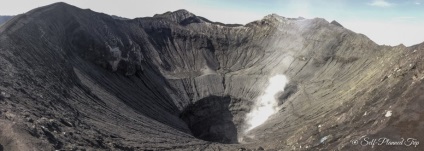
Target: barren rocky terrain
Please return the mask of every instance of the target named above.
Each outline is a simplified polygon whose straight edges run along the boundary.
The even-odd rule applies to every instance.
[[[365,146],[352,144],[357,139],[386,137],[396,140],[403,138],[413,138],[424,141],[424,92],[424,63],[424,43],[408,47],[401,45],[393,47],[377,45],[365,36],[351,31],[335,21],[329,22],[323,19],[286,18],[275,14],[266,16],[262,19],[243,25],[214,22],[184,10],[175,11],[144,18],[123,19],[61,3],[38,8],[14,17],[0,27],[0,150],[217,150],[423,150],[424,146],[387,145]],[[290,81],[278,96],[279,111],[273,115],[263,124],[246,133],[245,117],[258,97],[263,93],[271,76],[285,74]]]

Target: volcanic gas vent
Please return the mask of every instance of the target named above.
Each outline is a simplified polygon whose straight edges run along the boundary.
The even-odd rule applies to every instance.
[[[81,9],[61,3],[39,8],[13,18],[0,27],[0,150],[124,150],[179,150],[183,151],[202,150],[367,150],[408,150],[416,147],[385,145],[368,146],[352,145],[352,140],[359,140],[365,136],[371,139],[385,137],[396,140],[402,137],[424,140],[424,110],[424,65],[422,61],[424,54],[424,43],[410,47],[400,45],[395,47],[379,46],[364,36],[320,18],[308,19],[293,19],[275,15],[269,15],[260,20],[239,26],[228,25],[209,21],[184,10],[154,16],[127,20],[117,19],[106,14]],[[415,150],[424,150],[424,145],[418,145]],[[386,116],[389,110],[392,116]]]
[[[232,98],[228,97],[211,96],[200,100],[193,104],[187,107],[180,116],[182,120],[186,122],[192,133],[195,137],[203,140],[222,143],[228,144],[232,144],[237,143],[237,130],[236,126],[233,122],[233,116],[230,111],[229,106],[231,99]]]

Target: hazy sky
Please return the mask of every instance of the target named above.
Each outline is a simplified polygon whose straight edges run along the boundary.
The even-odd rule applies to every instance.
[[[239,23],[243,24],[260,19],[266,15],[274,13],[287,17],[297,17],[301,16],[307,18],[321,17],[329,21],[336,20],[347,28],[359,33],[365,34],[378,44],[395,45],[402,43],[408,46],[424,42],[424,0],[64,0],[62,1],[82,8],[89,8],[95,11],[130,18],[150,16],[168,11],[172,11],[180,9],[185,9],[197,15],[205,17],[213,21],[217,21],[225,23]],[[37,7],[57,2],[59,0],[0,0],[0,15],[13,15],[23,13]]]

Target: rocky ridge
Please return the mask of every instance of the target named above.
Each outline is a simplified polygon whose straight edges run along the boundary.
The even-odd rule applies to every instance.
[[[424,141],[420,106],[423,102],[421,93],[424,67],[421,63],[424,49],[424,44],[407,47],[401,45],[394,47],[377,45],[365,36],[348,30],[336,22],[330,23],[323,19],[286,18],[273,14],[245,25],[229,25],[213,22],[184,10],[169,12],[151,17],[123,20],[89,10],[83,10],[64,3],[55,3],[15,17],[0,27],[0,105],[0,146],[5,150],[77,150],[81,149],[128,150],[295,150],[338,150],[379,149],[404,150],[406,146],[378,146],[372,147],[352,145],[351,141],[365,136],[398,138],[409,137]],[[269,78],[277,74],[283,74],[289,77],[290,83],[278,97],[281,110],[264,124],[245,134],[244,119],[252,104],[266,86]],[[421,145],[408,149],[422,149]],[[392,114],[386,117],[388,111]]]

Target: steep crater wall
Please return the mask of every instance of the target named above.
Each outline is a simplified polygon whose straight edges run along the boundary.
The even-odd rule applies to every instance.
[[[380,132],[396,122],[383,117],[383,112],[399,106],[398,116],[407,107],[399,101],[412,101],[404,95],[413,91],[407,85],[420,86],[423,68],[418,62],[422,53],[422,45],[407,48],[403,46],[392,47],[378,46],[366,37],[321,19],[292,19],[271,15],[243,26],[215,23],[182,10],[152,17],[129,20],[118,20],[107,15],[77,8],[61,3],[36,9],[11,20],[0,28],[0,60],[3,65],[0,71],[2,77],[0,90],[12,95],[1,98],[2,118],[27,125],[22,127],[34,138],[50,145],[33,145],[41,150],[66,149],[101,149],[134,150],[152,149],[157,150],[232,150],[262,146],[268,149],[281,149],[290,150],[302,147],[318,149],[352,149],[348,138],[361,136],[371,129],[376,133]],[[269,84],[269,78],[279,74],[286,75],[290,81],[281,92],[276,95],[279,110],[263,124],[246,133],[245,119],[255,102]],[[21,131],[18,136],[27,136]],[[49,124],[56,127],[49,129]]]

